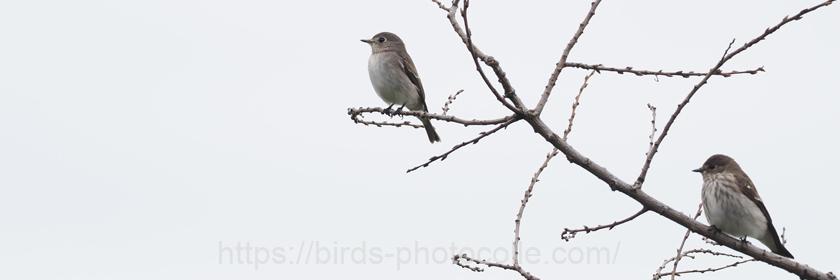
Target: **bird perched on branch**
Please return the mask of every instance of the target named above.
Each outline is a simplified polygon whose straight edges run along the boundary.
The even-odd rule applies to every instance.
[[[388,111],[395,105],[400,106],[395,112],[399,112],[405,107],[414,111],[429,112],[425,100],[425,92],[414,64],[406,50],[404,42],[395,34],[388,32],[381,32],[368,39],[360,40],[371,46],[372,53],[369,58],[368,67],[371,82],[378,96],[389,104]],[[418,117],[422,123],[430,142],[439,142],[440,138],[428,118]]]
[[[714,227],[724,232],[741,238],[745,240],[746,236],[755,238],[768,247],[772,252],[790,258],[794,257],[785,247],[780,239],[767,210],[752,181],[736,162],[730,157],[719,153],[708,158],[701,167],[692,171],[701,173],[703,178],[702,201],[705,215],[709,223]]]

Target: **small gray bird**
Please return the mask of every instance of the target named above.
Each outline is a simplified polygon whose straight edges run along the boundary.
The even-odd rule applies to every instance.
[[[716,154],[707,159],[701,167],[692,171],[701,173],[703,179],[702,200],[705,216],[711,225],[724,232],[744,239],[748,236],[755,238],[768,247],[772,252],[789,258],[793,258],[792,254],[785,248],[779,237],[769,214],[752,181],[735,161],[731,157],[720,154]]]
[[[360,40],[371,46],[372,52],[368,64],[369,75],[374,89],[380,98],[389,104],[389,109],[395,105],[401,106],[397,109],[397,113],[404,107],[414,111],[428,112],[424,90],[415,66],[406,50],[404,42],[395,34],[388,32],[381,32],[368,39]],[[440,138],[428,118],[420,118],[430,142],[439,142]]]

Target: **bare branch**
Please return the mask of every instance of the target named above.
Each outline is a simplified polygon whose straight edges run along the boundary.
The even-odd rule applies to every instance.
[[[643,184],[653,158],[658,150],[659,147],[675,121],[684,108],[689,102],[692,97],[697,93],[702,86],[706,84],[713,73],[719,70],[727,60],[728,53],[735,41],[734,38],[729,44],[722,57],[718,62],[689,93],[677,107],[674,113],[672,114],[659,137],[650,148],[648,152],[640,174],[633,186],[640,189]]]
[[[728,265],[723,266],[715,268],[710,268],[698,270],[688,270],[676,272],[671,272],[672,280],[675,275],[677,276],[681,276],[685,274],[696,273],[716,272],[724,269],[729,268],[735,267],[741,264],[750,262],[757,261],[756,259],[747,259],[749,260],[745,260],[737,261]]]
[[[617,177],[602,166],[581,154],[550,128],[539,116],[550,95],[560,71],[567,66],[566,60],[571,49],[576,43],[594,13],[596,6],[600,1],[596,0],[577,32],[567,46],[538,103],[534,110],[514,113],[517,117],[527,121],[536,132],[566,156],[569,161],[583,168],[604,182],[614,191],[619,191],[638,202],[648,209],[698,234],[713,240],[722,245],[740,252],[766,263],[783,269],[802,278],[827,279],[836,279],[833,273],[824,273],[794,260],[780,256],[743,242],[709,227],[673,209],[639,189]],[[679,113],[698,90],[708,82],[709,78],[719,72],[721,67],[733,57],[759,42],[789,22],[800,19],[803,15],[830,4],[834,1],[830,0],[801,11],[792,17],[786,17],[778,24],[768,29],[764,33],[730,53],[731,44],[718,63],[707,72],[700,83],[696,85],[683,102],[678,105],[677,109],[666,125],[648,156],[642,169],[642,174],[637,181],[639,185],[643,182],[651,161],[657,150]],[[509,100],[515,108],[525,108],[502,69],[496,60],[480,52],[460,27],[454,15],[458,1],[453,1],[453,6],[445,10],[455,32],[459,35],[475,58],[481,59],[486,65],[492,68],[505,92],[504,97]],[[532,279],[524,274],[527,279]]]
[[[432,0],[439,8],[447,12],[449,12],[451,8],[448,8],[438,0]],[[452,3],[452,7],[458,6],[457,5],[458,0],[454,0]]]
[[[452,259],[453,263],[454,264],[460,267],[476,272],[483,272],[484,268],[477,266],[483,264],[482,262],[476,261],[475,261],[464,254],[460,255],[454,255]],[[466,260],[466,262],[461,262],[461,258]]]
[[[594,15],[597,8],[601,1],[602,0],[596,0],[591,3],[591,8],[579,26],[577,30],[566,46],[556,67],[550,77],[543,93],[539,101],[534,109],[535,114],[538,115],[542,112],[555,85],[561,71],[567,66],[566,62],[571,51],[578,41]]]
[[[823,7],[830,5],[834,0],[829,0],[812,7],[804,9],[792,17],[785,16],[781,22],[767,29],[761,34],[730,53],[729,51],[735,41],[734,38],[729,44],[723,56],[714,67],[712,67],[699,83],[695,85],[686,97],[679,105],[666,124],[662,132],[646,158],[641,172],[634,185],[640,188],[644,181],[653,158],[657,152],[659,147],[669,131],[678,116],[694,95],[698,92],[700,88],[708,82],[713,73],[718,72],[723,65],[737,55],[761,41],[771,34],[777,31],[784,25],[793,21],[801,19],[803,15]]]
[[[573,122],[576,115],[576,110],[580,103],[580,98],[583,93],[585,89],[589,84],[588,83],[591,77],[597,72],[592,71],[586,76],[585,76],[584,80],[581,86],[577,95],[575,96],[567,126],[566,130],[564,131],[563,138],[564,141],[567,140],[568,136],[571,131],[573,126]]]
[[[600,225],[593,227],[585,226],[584,224],[583,228],[577,229],[573,229],[565,228],[561,234],[561,238],[566,241],[569,241],[576,236],[577,233],[583,232],[587,234],[596,231],[604,229],[612,230],[613,228],[617,226],[633,220],[648,211],[648,208],[643,208],[634,214],[624,219],[616,221],[612,223],[604,225]]]
[[[530,112],[526,112],[526,107],[516,93],[510,81],[497,60],[491,56],[485,54],[475,45],[467,34],[460,26],[457,20],[456,15],[457,7],[459,0],[453,0],[452,4],[449,8],[445,8],[438,0],[432,0],[442,9],[447,12],[446,16],[456,34],[460,37],[462,41],[474,57],[479,59],[493,70],[504,90],[504,97],[513,102],[513,107],[505,106],[517,115],[530,114]],[[498,99],[498,95],[494,94]]]
[[[533,188],[538,181],[541,174],[547,168],[548,164],[559,152],[555,147],[550,153],[548,153],[544,161],[532,177],[529,185],[525,193],[515,220],[515,228],[514,230],[515,236],[513,244],[514,248],[514,255],[513,266],[519,266],[519,252],[520,230],[521,222],[526,205],[532,195]],[[568,120],[568,124],[563,136],[563,141],[567,140],[568,136],[571,132],[576,115],[576,111],[580,103],[580,99],[587,86],[590,79],[595,73],[594,71],[585,77],[577,95],[576,95],[571,108],[570,116]]]
[[[461,262],[462,260],[468,263],[471,263],[475,265],[484,265],[490,267],[494,267],[506,270],[509,270],[517,272],[523,277],[528,280],[539,280],[539,278],[522,269],[521,267],[512,265],[503,264],[499,263],[489,262],[485,260],[479,260],[468,257],[465,253],[461,255],[455,255],[453,258],[453,262],[457,265],[473,271],[480,272],[484,271],[484,269],[479,267],[475,267]]]
[[[652,280],[657,280],[662,278],[666,276],[673,275],[680,276],[680,273],[704,273],[699,271],[694,272],[688,271],[674,272],[666,273],[662,273],[662,271],[668,264],[677,260],[677,258],[689,258],[694,259],[696,254],[706,254],[714,256],[723,256],[730,257],[738,259],[743,259],[743,257],[735,255],[714,251],[706,249],[691,249],[693,250],[688,250],[677,256],[664,260],[662,264],[656,271],[653,275]],[[736,261],[737,264],[731,264],[726,267],[718,268],[717,269],[711,268],[703,272],[718,271],[724,269],[728,267],[734,267],[743,262],[756,261],[755,259],[745,260]]]
[[[600,73],[601,71],[614,72],[618,74],[622,74],[629,73],[638,76],[642,76],[649,75],[654,76],[677,77],[689,78],[690,77],[700,77],[708,75],[708,72],[681,71],[668,71],[660,70],[656,71],[646,70],[638,70],[630,66],[622,68],[604,66],[601,64],[587,64],[571,62],[567,62],[565,66],[569,67],[596,71]],[[764,66],[751,70],[727,71],[717,71],[711,74],[716,76],[729,77],[733,75],[746,74],[754,75],[760,72],[765,72]]]
[[[461,148],[470,144],[476,144],[482,139],[497,132],[502,129],[521,119],[518,118],[513,118],[490,130],[481,133],[476,137],[472,139],[454,146],[448,151],[440,155],[431,157],[429,160],[422,164],[414,167],[407,170],[406,173],[409,173],[416,170],[420,168],[427,167],[433,162],[440,160],[444,160],[452,153]]]
[[[461,13],[464,23],[464,28],[466,31],[467,47],[470,52],[477,71],[480,75],[487,86],[491,91],[498,101],[510,110],[514,112],[520,112],[524,110],[524,108],[516,108],[505,99],[492,84],[484,72],[478,60],[479,58],[472,41],[472,35],[468,20],[467,13],[469,5],[469,0],[465,0]],[[507,96],[509,92],[508,90],[509,86],[505,88],[505,95]],[[488,59],[484,61],[487,63]]]
[[[431,0],[438,5],[438,7],[445,11],[447,18],[456,34],[460,37],[463,43],[467,46],[471,45],[466,34],[460,26],[457,20],[456,15],[459,0],[453,0],[452,4],[448,9],[441,3],[437,0]],[[487,56],[481,51],[473,44],[472,45],[471,52],[475,53],[477,57],[483,61]]]
[[[563,153],[569,161],[583,168],[604,182],[613,190],[619,191],[643,205],[652,211],[696,233],[709,238],[722,245],[745,254],[766,263],[780,268],[804,278],[825,279],[836,279],[833,274],[825,273],[791,259],[774,254],[752,245],[741,241],[716,230],[697,221],[672,208],[641,190],[623,181],[605,168],[594,161],[586,157],[564,141],[555,133],[539,118],[524,118],[528,123],[532,125],[537,133]]]
[[[684,259],[685,257],[693,259],[695,258],[694,254],[710,254],[716,256],[726,256],[740,259],[744,258],[741,256],[733,255],[706,249],[694,249],[688,250],[683,252],[679,257]],[[658,267],[653,276],[652,280],[656,280],[666,275],[662,273],[662,270],[669,264],[677,259],[677,256],[664,260],[662,264]]]
[[[503,99],[499,99],[498,91],[493,92],[495,97],[514,113],[520,114],[521,110],[516,108],[525,108],[525,106],[516,94],[509,80],[496,59],[483,53],[472,41],[470,37],[461,27],[457,20],[456,14],[458,7],[459,0],[453,0],[451,6],[447,9],[439,0],[432,0],[437,6],[446,12],[446,16],[456,34],[460,37],[465,46],[467,46],[468,50],[475,59],[477,58],[493,69],[494,73],[497,77],[504,90],[504,97],[513,102],[513,108]],[[495,88],[491,84],[487,84],[489,80],[485,76],[481,76],[492,92]],[[480,74],[484,72],[478,67],[476,67]],[[465,2],[465,7],[469,4]],[[463,12],[462,16],[467,16]],[[465,20],[465,26],[468,22]]]
[[[398,122],[388,122],[368,121],[360,119],[361,115],[351,115],[351,119],[356,123],[366,125],[372,125],[378,127],[383,127],[387,126],[400,127],[405,126],[415,128],[423,128],[423,126],[418,124],[414,124],[408,121]]]
[[[451,104],[455,101],[459,94],[463,92],[464,90],[462,89],[460,90],[458,90],[455,94],[451,95],[447,98],[447,100],[442,108],[442,115],[447,115],[447,114],[450,109]]]
[[[720,244],[750,256],[768,264],[778,267],[803,278],[826,279],[837,279],[833,274],[819,271],[797,261],[774,254],[752,245],[747,244],[698,222],[652,197],[638,188],[623,181],[605,168],[583,155],[567,143],[539,118],[527,114],[525,119],[534,129],[540,135],[564,154],[569,161],[583,168],[607,184],[613,190],[619,191],[643,205],[652,211],[703,236],[710,238]],[[748,47],[753,45],[793,19],[798,19],[807,13],[830,4],[834,1],[830,0],[810,8],[803,10],[793,17],[785,17],[781,23],[769,29],[757,38],[733,52],[726,55],[721,61],[725,62]],[[708,72],[713,73],[719,68],[720,62]],[[703,83],[707,81],[709,76],[705,76]],[[691,92],[696,92],[698,86]],[[664,131],[660,138],[664,137]]]
[[[544,161],[532,177],[523,197],[523,199],[519,202],[521,203],[515,219],[515,224],[514,233],[515,235],[513,243],[513,266],[519,267],[519,254],[520,228],[525,208],[532,194],[533,189],[536,183],[539,182],[539,177],[547,167],[549,163],[559,152],[554,148],[553,151],[547,154]]]
[[[651,111],[651,132],[649,136],[649,146],[648,151],[645,156],[651,152],[649,151],[653,148],[654,142],[655,134],[657,130],[656,125],[656,107],[650,104],[647,104],[648,109]]]
[[[469,0],[464,0],[464,7],[461,14],[463,18],[466,33],[462,34],[461,30],[454,15],[457,8],[458,0],[453,0],[451,7],[447,9],[438,1],[433,1],[441,8],[447,11],[447,16],[456,32],[461,36],[472,56],[477,70],[488,87],[500,103],[515,113],[516,116],[493,129],[482,133],[477,137],[465,142],[462,142],[443,154],[432,157],[426,162],[407,170],[407,174],[422,167],[426,167],[433,162],[439,160],[444,160],[451,153],[461,148],[470,144],[475,144],[480,140],[521,119],[522,110],[518,108],[524,109],[524,106],[515,94],[509,81],[498,63],[491,57],[487,57],[474,46],[471,39],[471,32],[468,25],[467,11],[469,6]],[[491,67],[505,90],[505,98],[500,95],[484,73],[478,61],[480,57],[487,65]],[[513,106],[504,99],[508,98],[514,102]]]
[[[691,232],[690,230],[686,230],[686,231],[678,249],[677,248],[677,253],[675,257],[674,258],[674,262],[672,271],[671,278],[673,280],[676,274],[676,270],[679,263],[682,258],[682,251],[687,240]],[[695,220],[699,217],[702,212],[703,203],[701,202],[698,206],[698,208],[695,215],[694,216],[694,220]]]
[[[348,109],[348,114],[354,122],[365,124],[366,121],[362,120],[364,113],[379,113],[388,116],[407,116],[426,117],[430,119],[456,123],[466,126],[498,125],[509,121],[515,118],[513,115],[495,119],[481,120],[476,119],[468,120],[449,115],[441,115],[429,113],[428,112],[404,110],[400,112],[396,112],[377,107],[370,107],[366,108],[352,108]],[[423,127],[418,125],[411,125],[414,127]]]

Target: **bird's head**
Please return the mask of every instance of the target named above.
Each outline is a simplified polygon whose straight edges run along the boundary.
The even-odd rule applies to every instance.
[[[386,51],[395,51],[399,50],[404,49],[404,43],[396,34],[388,32],[382,32],[375,35],[369,39],[362,39],[361,41],[370,45],[373,53],[376,53]]]
[[[721,154],[715,154],[706,160],[701,167],[693,170],[692,171],[700,173],[704,175],[711,175],[733,170],[739,169],[738,165],[735,160],[728,156]]]

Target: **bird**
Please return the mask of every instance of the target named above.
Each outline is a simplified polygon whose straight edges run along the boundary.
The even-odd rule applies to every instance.
[[[405,47],[405,43],[396,34],[389,32],[381,32],[368,39],[362,39],[361,41],[368,44],[372,51],[368,61],[368,70],[371,82],[375,91],[379,97],[389,105],[386,112],[396,105],[400,107],[395,112],[399,112],[405,107],[413,111],[429,112],[425,99],[425,93],[417,70]],[[431,143],[439,142],[440,138],[428,117],[419,117]]]
[[[691,171],[702,173],[703,182],[701,198],[706,219],[714,228],[728,234],[739,237],[742,241],[746,241],[747,236],[757,239],[773,252],[784,257],[793,258],[792,254],[787,250],[778,235],[764,202],[759,195],[753,182],[734,159],[726,155],[716,154],[709,157],[700,168]]]

